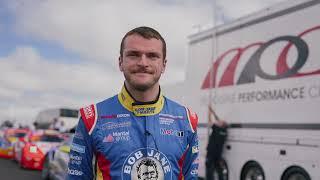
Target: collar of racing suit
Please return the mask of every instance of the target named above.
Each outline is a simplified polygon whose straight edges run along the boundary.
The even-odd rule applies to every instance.
[[[125,84],[122,88],[121,92],[118,94],[118,98],[121,104],[128,110],[132,112],[137,116],[148,116],[158,114],[162,109],[164,105],[164,98],[160,88],[159,94],[157,100],[149,102],[138,102],[134,100],[134,99],[127,90],[125,86]]]

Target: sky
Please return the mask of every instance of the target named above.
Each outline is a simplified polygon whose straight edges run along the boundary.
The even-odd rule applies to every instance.
[[[92,103],[101,101],[118,93],[122,86],[124,79],[118,68],[118,61],[120,42],[125,33],[135,27],[142,26],[149,26],[158,30],[167,41],[167,68],[161,80],[161,85],[172,84],[184,80],[184,71],[187,59],[188,36],[196,32],[213,26],[230,22],[249,14],[274,5],[284,0],[215,0],[166,0],[42,0],[0,0],[0,122],[8,119],[26,124],[34,121],[37,113],[48,108],[57,108],[64,107],[77,109]]]

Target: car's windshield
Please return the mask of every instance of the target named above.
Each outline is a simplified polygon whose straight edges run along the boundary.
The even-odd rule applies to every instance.
[[[40,137],[40,141],[49,142],[62,142],[64,139],[58,136],[50,135],[44,135]]]
[[[25,132],[18,132],[20,133],[15,133],[14,136],[18,138],[24,137],[26,134]]]

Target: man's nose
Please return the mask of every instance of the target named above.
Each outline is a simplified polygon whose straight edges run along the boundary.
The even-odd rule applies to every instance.
[[[144,54],[143,53],[140,57],[140,59],[138,61],[138,65],[145,66],[147,66],[149,64],[149,60],[147,56]]]

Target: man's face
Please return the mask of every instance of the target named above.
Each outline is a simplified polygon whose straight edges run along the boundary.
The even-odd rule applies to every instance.
[[[155,180],[159,179],[157,177],[157,173],[155,167],[151,166],[141,165],[141,169],[139,173],[140,173],[141,180]]]
[[[145,91],[155,86],[158,86],[158,82],[162,73],[164,72],[166,63],[163,56],[162,49],[162,42],[154,38],[150,39],[146,39],[138,35],[134,34],[127,37],[124,42],[123,53],[119,58],[119,68],[123,73],[128,84],[128,85],[137,90],[141,91]]]

